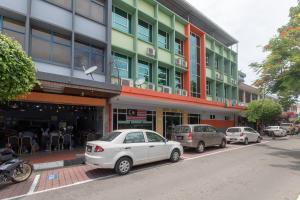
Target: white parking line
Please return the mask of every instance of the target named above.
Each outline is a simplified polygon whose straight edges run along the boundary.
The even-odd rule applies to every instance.
[[[69,185],[66,185],[58,187],[48,189],[31,193],[29,192],[26,194],[12,197],[4,199],[5,200],[11,200],[20,198],[37,194],[44,193],[50,191],[56,190],[64,188],[73,187],[71,186],[79,185],[95,181],[99,180],[103,180],[109,178],[117,177],[119,175],[115,174],[111,174],[113,175],[109,175],[102,177],[96,178],[83,181],[74,183]],[[266,141],[264,142],[258,143],[240,147],[229,149],[227,149],[223,151],[214,152],[198,156],[184,159],[183,161],[186,161],[195,159],[208,156],[217,154],[230,151],[246,148],[253,146],[270,142],[271,141]],[[135,172],[146,170],[144,169],[139,169],[137,170],[132,171]],[[300,199],[296,199],[299,200],[300,200]]]
[[[32,184],[30,188],[30,189],[27,194],[30,194],[34,192],[36,187],[39,182],[40,176],[40,174],[36,175]]]
[[[269,142],[271,141],[264,141],[264,142],[253,144],[245,146],[238,147],[229,149],[226,149],[222,151],[219,151],[205,154],[194,157],[189,158],[183,157],[185,162],[186,161],[187,161],[199,158],[213,155],[226,152],[232,151],[240,149],[246,148],[257,145],[262,144],[264,144]]]

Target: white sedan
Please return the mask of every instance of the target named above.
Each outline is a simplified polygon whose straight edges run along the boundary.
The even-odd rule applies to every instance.
[[[116,173],[120,175],[125,175],[131,170],[132,166],[168,159],[172,162],[176,162],[179,161],[180,157],[183,153],[183,149],[180,143],[173,141],[169,141],[161,136],[157,133],[153,131],[140,129],[127,129],[123,130],[117,130],[109,134],[101,139],[102,140],[88,142],[86,146],[85,159],[86,164],[93,165],[97,167],[102,168],[115,169]]]
[[[287,131],[283,128],[279,126],[269,126],[265,128],[264,132],[267,132],[269,136],[272,136],[283,137],[287,136]]]
[[[258,132],[253,129],[249,127],[231,127],[226,130],[226,138],[227,142],[241,142],[245,144],[246,145],[250,142],[255,142],[260,143],[262,138]]]

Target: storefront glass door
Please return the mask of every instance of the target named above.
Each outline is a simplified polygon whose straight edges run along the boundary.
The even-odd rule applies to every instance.
[[[163,115],[163,120],[164,124],[163,128],[164,136],[165,137],[168,139],[171,139],[172,137],[173,132],[174,134],[174,129],[176,125],[181,125],[182,123],[182,115],[181,113],[169,112],[164,112]]]

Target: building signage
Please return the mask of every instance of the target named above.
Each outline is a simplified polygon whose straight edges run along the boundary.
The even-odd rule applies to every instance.
[[[147,111],[143,110],[132,109],[128,109],[127,112],[127,120],[146,120],[147,115]]]

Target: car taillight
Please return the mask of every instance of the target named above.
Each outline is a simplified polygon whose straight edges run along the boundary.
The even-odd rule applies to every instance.
[[[244,135],[243,131],[241,134],[240,132],[240,136],[244,136]]]
[[[187,135],[188,139],[188,140],[192,140],[192,133],[188,133],[188,137]]]
[[[94,152],[103,152],[104,150],[102,147],[97,145],[94,150]]]

